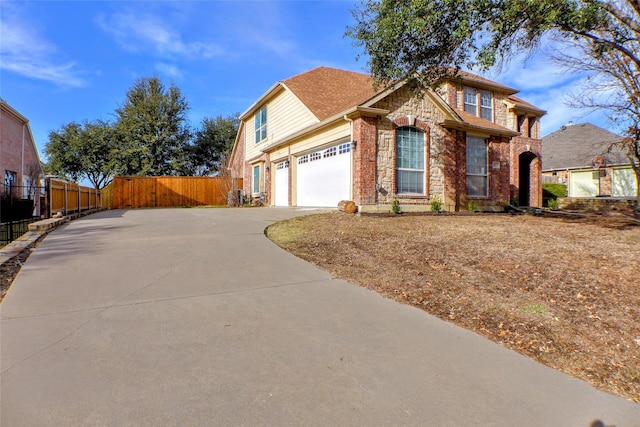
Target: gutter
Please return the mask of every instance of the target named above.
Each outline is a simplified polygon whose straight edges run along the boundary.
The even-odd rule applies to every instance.
[[[334,124],[337,120],[355,117],[359,115],[372,116],[389,114],[389,110],[367,107],[357,106],[349,109],[344,112],[340,113],[328,118],[321,122],[314,124],[282,138],[281,140],[265,146],[260,149],[263,154],[288,144],[292,141],[306,134],[317,131]]]

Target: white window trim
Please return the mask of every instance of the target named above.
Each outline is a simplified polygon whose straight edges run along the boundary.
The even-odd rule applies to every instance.
[[[252,194],[259,194],[260,192],[261,184],[260,180],[261,174],[261,168],[260,164],[257,164],[252,166]],[[256,181],[255,173],[256,167],[258,171],[258,178]],[[256,192],[256,185],[257,184],[258,189]]]
[[[478,97],[479,93],[478,89],[471,87],[466,87],[466,85],[463,89],[463,111],[473,115],[478,116],[479,101]],[[467,90],[471,90],[475,91],[475,103],[473,104],[467,102]],[[470,113],[472,112],[467,111],[467,106],[473,106],[475,111],[475,113]]]
[[[254,125],[256,138],[255,139],[255,145],[267,139],[267,124],[268,120],[267,113],[267,106],[265,105],[257,111],[257,112],[254,116]],[[263,110],[265,113],[266,119],[264,123],[261,120]],[[264,129],[265,137],[261,137]],[[257,126],[259,119],[260,121],[260,126]]]
[[[490,119],[485,119],[489,121],[493,123],[494,121],[494,97],[492,92],[490,91],[484,90],[480,90],[478,95],[478,99],[479,101],[478,105],[479,113],[479,117],[484,119],[483,117],[482,116],[482,110],[485,109],[490,111]],[[483,106],[482,103],[482,94],[487,92],[490,96],[490,105],[488,106]]]
[[[482,139],[484,142],[486,157],[485,174],[473,174],[468,172],[468,159],[466,160],[467,166],[466,177],[471,176],[477,176],[486,177],[486,183],[484,195],[469,195],[467,192],[467,197],[472,199],[476,198],[477,199],[485,198],[489,197],[489,189],[490,185],[489,180],[490,180],[489,167],[489,142],[488,138],[480,136],[471,135],[467,135],[467,144],[469,138],[473,138]]]
[[[395,180],[395,189],[396,195],[401,196],[413,197],[418,196],[426,196],[427,191],[426,184],[427,158],[426,136],[425,132],[421,129],[411,126],[405,126],[398,128],[398,130],[404,128],[404,127],[411,128],[418,132],[422,133],[423,141],[423,168],[421,169],[404,168],[398,167],[397,138],[397,131],[396,136],[394,143],[396,148],[395,159],[395,169],[396,173]],[[399,192],[398,183],[398,171],[422,172],[422,185],[423,189],[422,193],[410,192]]]

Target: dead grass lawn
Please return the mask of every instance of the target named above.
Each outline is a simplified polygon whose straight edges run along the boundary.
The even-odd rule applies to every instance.
[[[269,226],[267,234],[272,240],[294,254],[340,277],[474,331],[540,362],[586,381],[601,389],[640,403],[640,226],[619,216],[594,219],[569,219],[498,214],[395,216],[382,217],[350,215],[338,212],[296,218]]]

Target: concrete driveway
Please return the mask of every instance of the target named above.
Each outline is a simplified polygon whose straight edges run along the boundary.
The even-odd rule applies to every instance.
[[[14,283],[1,307],[1,426],[575,426],[640,426],[640,406],[607,394],[413,308],[383,298],[372,292],[337,279],[281,250],[264,237],[263,229],[275,220],[308,213],[291,209],[169,209],[103,212],[69,223],[50,234],[31,256]]]

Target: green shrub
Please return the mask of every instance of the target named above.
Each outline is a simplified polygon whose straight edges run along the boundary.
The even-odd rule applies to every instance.
[[[547,204],[548,208],[553,209],[558,209],[559,205],[559,203],[557,199],[548,199]]]
[[[392,212],[395,214],[399,214],[401,211],[400,204],[398,199],[394,199],[392,202]]]
[[[563,198],[567,196],[567,189],[565,184],[559,183],[542,183],[543,195],[543,199],[552,199]]]
[[[476,212],[478,211],[478,207],[476,202],[473,200],[469,200],[467,204],[467,208],[469,212]]]
[[[432,198],[430,202],[431,211],[436,212],[441,212],[442,208],[442,203],[440,199],[438,198]]]

